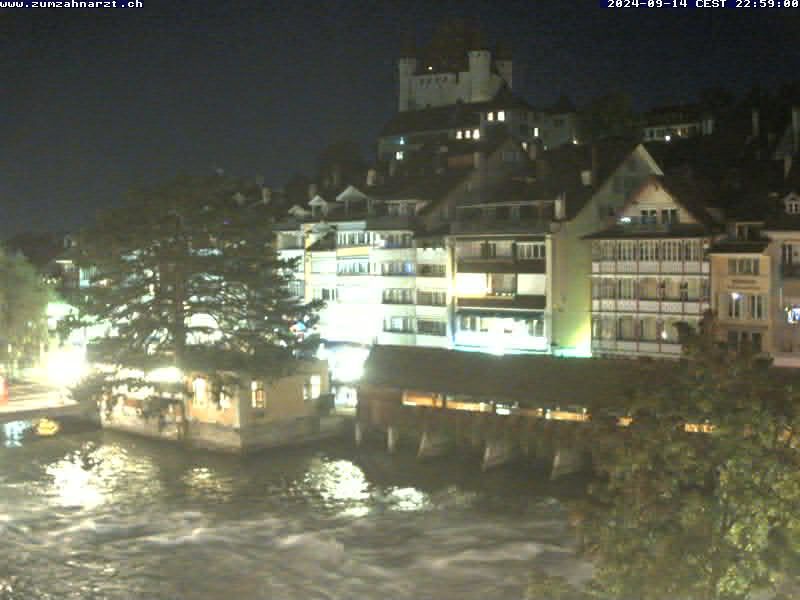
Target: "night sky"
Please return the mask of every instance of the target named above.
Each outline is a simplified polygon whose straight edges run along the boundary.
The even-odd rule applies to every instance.
[[[350,1],[288,2],[143,0],[144,9],[74,10],[0,10],[0,236],[26,230],[67,230],[88,222],[97,207],[120,201],[127,189],[185,173],[206,173],[219,167],[234,175],[263,176],[268,185],[280,186],[295,172],[312,172],[320,148],[346,137],[360,143],[370,158],[375,138],[395,109],[395,61],[405,32],[414,32],[421,43],[448,16],[476,18],[491,43],[503,38],[511,44],[516,62],[515,89],[535,105],[549,103],[565,92],[578,103],[613,88],[630,92],[639,107],[690,100],[701,88],[719,84],[740,92],[757,83],[767,88],[798,76],[798,10],[750,11],[721,10],[615,11],[601,8],[596,0],[540,0],[524,2]]]

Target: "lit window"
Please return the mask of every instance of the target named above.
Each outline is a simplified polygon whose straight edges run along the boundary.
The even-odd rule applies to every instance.
[[[456,138],[458,139],[462,139],[463,137],[463,132],[460,130],[459,129],[456,133]]]
[[[266,409],[266,394],[263,386],[263,382],[259,381],[251,381],[251,407],[257,409]]]
[[[399,160],[403,160],[404,156],[404,152],[402,151],[397,151],[395,154],[396,159]]]
[[[497,120],[500,121],[505,121],[505,111],[498,111],[497,114]]]
[[[480,137],[480,133],[479,129],[475,129],[474,131],[473,129],[472,135],[473,139],[479,139]]]
[[[471,139],[472,135],[472,131],[470,130],[466,130],[465,132],[465,136],[467,139]]]
[[[539,129],[538,127],[534,127],[534,137],[539,137]]]
[[[788,200],[785,205],[787,214],[800,214],[800,200]]]
[[[495,116],[494,112],[489,112],[487,116],[487,120],[490,121],[494,121],[495,117]]]

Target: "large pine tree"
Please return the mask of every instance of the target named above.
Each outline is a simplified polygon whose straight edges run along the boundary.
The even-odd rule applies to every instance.
[[[273,247],[273,208],[260,201],[259,189],[223,175],[203,178],[184,178],[149,189],[133,192],[124,206],[105,211],[78,237],[77,264],[91,274],[91,284],[78,303],[80,318],[71,327],[101,326],[106,332],[93,342],[91,356],[98,362],[142,372],[165,366],[214,372],[240,372],[269,377],[289,372],[299,355],[307,355],[315,350],[316,338],[305,335],[314,326],[316,306],[291,297],[287,285],[292,264],[279,259]]]

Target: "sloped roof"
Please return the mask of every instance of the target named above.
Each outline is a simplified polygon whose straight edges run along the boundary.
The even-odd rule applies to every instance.
[[[480,353],[428,348],[392,346],[374,346],[366,362],[361,383],[394,388],[452,394],[466,394],[472,397],[519,402],[523,407],[548,407],[573,405],[589,407],[615,406],[621,399],[630,396],[643,381],[666,383],[675,367],[672,363],[659,362],[657,369],[644,362],[614,359],[584,358],[557,358],[549,356],[516,355],[498,356]]]
[[[472,169],[451,169],[443,172],[417,176],[405,176],[392,178],[380,185],[364,189],[370,198],[380,200],[395,200],[414,199],[430,201],[435,201],[446,194],[462,181],[470,173]]]

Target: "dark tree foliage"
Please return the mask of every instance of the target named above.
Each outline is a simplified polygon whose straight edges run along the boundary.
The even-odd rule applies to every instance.
[[[715,342],[712,331],[690,336],[685,343],[686,357],[672,386],[643,388],[627,407],[634,423],[621,429],[614,419],[595,419],[594,462],[603,479],[594,485],[582,532],[587,550],[596,561],[594,592],[601,598],[737,600],[753,597],[755,591],[786,586],[791,573],[798,573],[796,558],[800,545],[800,420],[796,391],[775,371],[754,356],[734,353]],[[685,431],[686,423],[712,425],[708,432]]]
[[[265,376],[279,375],[292,368],[296,356],[314,351],[317,339],[297,336],[297,328],[310,329],[315,323],[316,306],[291,297],[287,287],[289,263],[278,258],[273,248],[270,207],[259,202],[259,190],[224,176],[202,178],[183,178],[155,188],[134,192],[125,206],[101,214],[94,225],[81,233],[77,247],[77,264],[92,273],[90,287],[79,303],[80,319],[70,327],[106,326],[107,332],[91,346],[97,362],[143,370],[158,366],[175,366],[182,369],[246,372]]]

